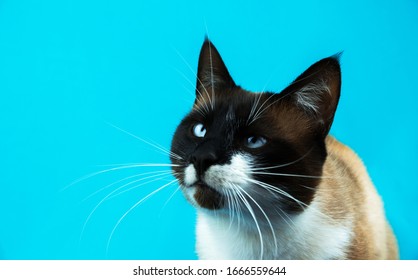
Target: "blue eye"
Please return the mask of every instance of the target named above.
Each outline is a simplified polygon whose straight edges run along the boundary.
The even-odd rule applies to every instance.
[[[246,141],[245,145],[249,148],[254,149],[259,148],[265,145],[267,141],[264,137],[260,136],[251,136],[247,138]]]
[[[194,136],[195,136],[199,138],[201,138],[205,137],[206,133],[206,129],[204,125],[202,123],[198,123],[193,126],[193,131],[192,129]]]

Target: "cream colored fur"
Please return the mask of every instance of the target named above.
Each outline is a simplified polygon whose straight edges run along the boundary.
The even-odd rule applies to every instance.
[[[382,202],[371,181],[361,160],[353,151],[331,137],[327,137],[326,143],[328,155],[323,171],[323,178],[317,189],[315,196],[309,207],[300,214],[291,216],[288,221],[273,223],[274,237],[270,228],[262,228],[263,244],[263,251],[261,251],[259,234],[252,223],[244,224],[231,223],[227,216],[198,208],[197,238],[197,251],[200,259],[350,259],[398,259],[398,250],[395,237],[385,217]]]

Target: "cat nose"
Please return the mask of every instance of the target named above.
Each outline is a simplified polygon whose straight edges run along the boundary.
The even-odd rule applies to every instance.
[[[198,153],[194,153],[190,158],[190,161],[194,166],[196,170],[198,177],[201,178],[206,170],[218,160],[218,159],[217,155],[213,152],[208,152],[200,153],[202,152]]]

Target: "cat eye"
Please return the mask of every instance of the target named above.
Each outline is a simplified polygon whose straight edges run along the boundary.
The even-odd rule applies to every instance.
[[[259,148],[265,145],[267,141],[264,137],[260,136],[251,136],[247,138],[246,141],[245,145],[249,148],[254,149]]]
[[[198,123],[193,126],[193,135],[199,138],[201,138],[205,137],[206,133],[206,129],[204,125],[202,123]]]

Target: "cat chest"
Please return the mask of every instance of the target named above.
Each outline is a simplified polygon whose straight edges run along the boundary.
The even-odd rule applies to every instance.
[[[209,216],[204,213],[198,214],[198,218],[196,232],[196,247],[198,255],[200,259],[345,259],[350,244],[352,233],[349,221],[343,224],[334,224],[324,221],[319,218],[311,217],[311,213],[307,212],[304,216],[299,217],[295,219],[292,226],[286,225],[279,229],[274,229],[274,236],[271,228],[260,228],[260,232],[256,229],[252,231],[245,230],[235,224],[231,224],[228,220],[222,220],[222,218]]]

